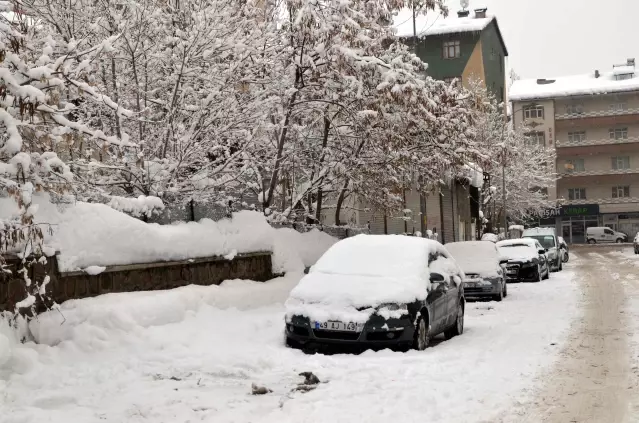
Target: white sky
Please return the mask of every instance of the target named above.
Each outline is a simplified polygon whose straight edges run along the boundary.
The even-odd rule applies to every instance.
[[[639,15],[639,0],[470,0],[470,10],[483,6],[488,7],[488,13],[496,16],[510,55],[508,65],[512,68],[523,78],[549,77],[588,73],[598,69],[602,71],[611,71],[613,64],[620,64],[632,57],[639,59],[639,32],[636,19]],[[459,0],[447,0],[452,15],[456,16],[457,11],[461,9]]]

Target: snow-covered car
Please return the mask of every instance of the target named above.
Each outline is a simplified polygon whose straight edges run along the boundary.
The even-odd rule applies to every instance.
[[[559,236],[560,237],[557,237],[559,245],[561,258],[562,258],[563,263],[565,263],[569,261],[569,248],[563,237]]]
[[[558,238],[554,228],[532,228],[524,230],[522,238],[529,238],[537,240],[546,251],[546,256],[549,262],[549,267],[551,272],[559,271],[563,271],[563,263],[559,246]]]
[[[463,333],[465,301],[462,282],[464,278],[463,272],[445,248],[439,242],[422,238],[391,235],[359,235],[337,242],[321,257],[291,292],[286,304],[285,327],[287,346],[312,350],[331,345],[347,345],[366,348],[385,348],[394,347],[405,350],[412,348],[422,350],[428,346],[431,337],[443,332],[447,339]]]
[[[464,295],[467,300],[492,298],[497,301],[502,301],[503,298],[507,296],[507,286],[502,266],[507,264],[509,260],[501,260],[498,249],[495,243],[488,241],[468,241],[466,242],[457,242],[445,244],[445,247],[453,257],[464,272],[465,276],[464,283]]]
[[[537,240],[529,238],[523,238],[519,239],[506,240],[496,243],[502,260],[507,260],[506,269],[506,282],[525,281],[532,281],[537,282],[543,279],[548,279],[550,271],[545,249],[542,246]]]
[[[639,254],[639,231],[635,236],[633,242],[634,252],[635,254]]]
[[[489,241],[495,243],[499,241],[499,236],[493,233],[488,232],[483,234],[481,240],[484,241]]]

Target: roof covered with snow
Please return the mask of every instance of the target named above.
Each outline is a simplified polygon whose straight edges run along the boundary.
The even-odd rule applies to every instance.
[[[416,33],[419,38],[442,35],[472,32],[480,32],[485,29],[494,21],[498,34],[503,46],[506,56],[508,56],[507,50],[497,23],[496,17],[488,15],[484,18],[476,18],[472,11],[468,17],[458,17],[456,13],[452,11],[446,19],[441,15],[418,15],[415,20]],[[414,36],[413,17],[411,9],[406,8],[399,11],[397,15],[394,19],[394,26],[397,37],[408,38]]]
[[[632,91],[639,91],[639,78],[636,72],[630,79],[620,80],[615,79],[615,72],[619,74],[618,70],[613,72],[601,73],[598,79],[594,73],[539,80],[535,79],[521,80],[515,81],[509,90],[509,99],[512,101],[525,101],[543,99],[549,99],[562,97],[596,95],[618,93]]]

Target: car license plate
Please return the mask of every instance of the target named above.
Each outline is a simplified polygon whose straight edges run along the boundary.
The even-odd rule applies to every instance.
[[[357,324],[352,322],[328,321],[323,322],[314,322],[314,328],[318,330],[340,331],[349,332],[356,332],[361,331],[364,325]]]
[[[466,282],[463,284],[467,287],[473,288],[478,286],[478,284],[474,282]]]

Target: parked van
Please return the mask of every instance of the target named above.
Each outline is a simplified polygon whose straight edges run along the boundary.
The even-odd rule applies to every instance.
[[[614,231],[607,227],[591,227],[587,228],[586,235],[587,242],[590,244],[603,243],[621,243],[627,241],[627,235],[624,233]]]

